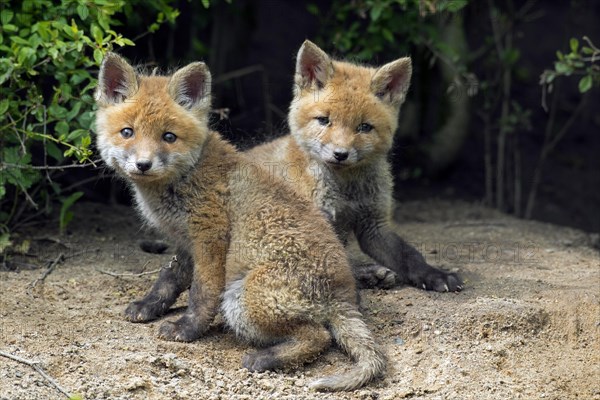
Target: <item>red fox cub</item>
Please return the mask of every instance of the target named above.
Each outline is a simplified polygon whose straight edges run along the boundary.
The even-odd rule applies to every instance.
[[[411,74],[411,58],[402,58],[378,68],[371,68],[333,60],[312,42],[306,40],[298,52],[295,76],[294,97],[289,112],[289,123],[291,134],[254,148],[246,152],[257,162],[266,165],[270,171],[283,176],[299,193],[312,200],[329,218],[343,243],[349,234],[354,233],[362,250],[379,263],[395,272],[399,281],[424,289],[439,291],[457,291],[462,289],[462,283],[457,275],[447,273],[430,266],[419,252],[396,235],[390,227],[393,182],[387,157],[397,128],[399,111],[409,86]],[[365,286],[373,283],[375,271],[383,278],[379,264],[353,267],[357,280]]]
[[[126,310],[126,317],[133,322],[149,321],[163,315],[182,291],[190,287],[188,308],[179,320],[163,322],[158,335],[167,340],[192,341],[204,335],[217,312],[221,311],[227,325],[242,339],[260,345],[262,349],[244,356],[241,365],[252,371],[262,371],[309,362],[330,346],[332,337],[357,363],[349,372],[316,380],[310,385],[317,390],[352,390],[385,373],[386,360],[358,310],[355,282],[343,248],[330,225],[314,205],[281,182],[259,169],[208,127],[211,75],[204,63],[196,62],[176,71],[172,76],[141,76],[121,57],[109,52],[101,65],[96,98],[99,108],[96,116],[97,144],[103,160],[130,184],[138,209],[144,220],[177,243],[179,262],[163,270],[150,291],[142,300],[131,303]]]

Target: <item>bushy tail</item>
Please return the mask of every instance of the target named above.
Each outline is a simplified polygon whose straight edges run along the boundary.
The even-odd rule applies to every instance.
[[[322,391],[337,391],[352,390],[362,386],[385,373],[387,360],[385,356],[377,345],[361,314],[353,305],[345,304],[329,321],[330,330],[335,340],[356,362],[353,368],[348,372],[321,378],[311,383],[310,388]]]

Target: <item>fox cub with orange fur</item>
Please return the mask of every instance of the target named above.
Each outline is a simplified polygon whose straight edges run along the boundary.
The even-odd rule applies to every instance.
[[[457,275],[444,272],[429,265],[418,251],[400,238],[390,227],[393,183],[387,158],[398,123],[399,111],[409,86],[411,74],[411,58],[402,58],[378,68],[371,68],[333,60],[311,41],[305,41],[298,53],[296,66],[294,96],[289,113],[289,123],[291,134],[254,148],[247,152],[255,162],[268,166],[270,170],[282,176],[303,196],[311,199],[330,219],[342,242],[346,241],[350,233],[354,233],[362,250],[373,259],[384,266],[370,264],[354,265],[354,275],[363,286],[389,286],[390,269],[397,275],[396,280],[421,288],[438,291],[456,291],[462,289],[462,283]]]
[[[259,169],[208,127],[208,114],[210,107],[210,74],[204,63],[196,62],[178,70],[171,76],[140,76],[122,57],[109,53],[102,62],[96,98],[99,109],[96,116],[97,144],[105,163],[128,181],[135,195],[138,210],[146,222],[177,242],[179,262],[163,270],[149,293],[140,301],[131,303],[126,310],[127,319],[137,322],[149,321],[164,314],[181,292],[190,287],[189,304],[185,313],[175,322],[163,322],[158,334],[166,340],[193,341],[205,333],[219,309],[227,324],[240,338],[264,347],[245,356],[241,364],[254,372],[309,362],[329,346],[332,338],[357,362],[349,372],[319,379],[311,385],[318,390],[349,390],[357,388],[384,373],[387,362],[358,311],[355,283],[343,249],[330,225],[314,205],[281,182]]]

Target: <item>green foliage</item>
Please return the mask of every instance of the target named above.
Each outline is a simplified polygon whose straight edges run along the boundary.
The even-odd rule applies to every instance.
[[[106,52],[124,46],[134,46],[133,41],[114,30],[121,24],[118,17],[140,5],[143,1],[109,0],[7,0],[0,4],[0,203],[0,230],[6,232],[26,210],[40,209],[40,202],[51,204],[49,200],[63,195],[59,186],[52,181],[48,168],[77,163],[85,165],[90,162],[92,140],[90,134],[93,118],[93,89],[97,82],[91,70],[97,68]],[[170,0],[152,0],[147,7],[158,11],[157,23],[174,21],[179,12],[169,6]],[[63,203],[60,221],[61,231],[69,220],[68,208],[79,197],[71,194]]]
[[[75,192],[69,196],[61,199],[61,203],[62,203],[60,211],[59,222],[60,233],[63,234],[68,224],[72,219],[74,215],[72,211],[68,211],[71,207],[77,200],[83,196],[84,192]]]
[[[561,76],[582,75],[577,86],[581,94],[588,91],[595,85],[600,85],[600,51],[587,36],[583,36],[583,40],[587,45],[580,46],[579,40],[575,38],[571,38],[569,44],[570,52],[565,54],[560,51],[556,52],[557,59],[554,63],[554,68],[545,70],[540,77],[540,85],[547,85],[549,93],[553,87],[553,82],[556,78]]]
[[[456,50],[445,44],[441,35],[441,31],[436,25],[438,21],[457,12],[467,5],[468,0],[432,0],[428,1],[418,0],[358,0],[352,1],[334,0],[329,13],[320,17],[323,25],[323,29],[338,51],[362,61],[371,60],[374,56],[393,49],[395,55],[400,51],[408,52],[410,45],[424,45],[431,48],[435,52],[455,62],[460,60]],[[318,16],[322,15],[318,7],[314,4],[310,4],[306,7],[310,13]],[[321,43],[329,41],[321,39]]]

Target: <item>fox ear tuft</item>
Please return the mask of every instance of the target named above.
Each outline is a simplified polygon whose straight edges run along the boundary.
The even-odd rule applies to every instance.
[[[404,102],[410,83],[412,71],[412,65],[410,57],[404,57],[380,67],[375,73],[371,83],[371,87],[374,93],[383,101],[390,103],[395,106],[399,106]]]
[[[296,67],[295,81],[297,86],[302,89],[311,87],[315,84],[318,89],[322,88],[333,74],[333,65],[331,60],[327,54],[316,45],[307,39],[302,45],[298,53]]]
[[[125,59],[114,53],[110,52],[105,55],[100,68],[98,79],[98,84],[95,96],[96,100],[99,105],[107,105],[120,103],[137,92],[138,88],[138,79],[134,69]]]
[[[211,75],[209,70],[205,63],[201,62],[194,62],[176,71],[170,79],[168,87],[169,93],[176,102],[183,107],[189,110],[202,110],[209,109],[211,104]]]

